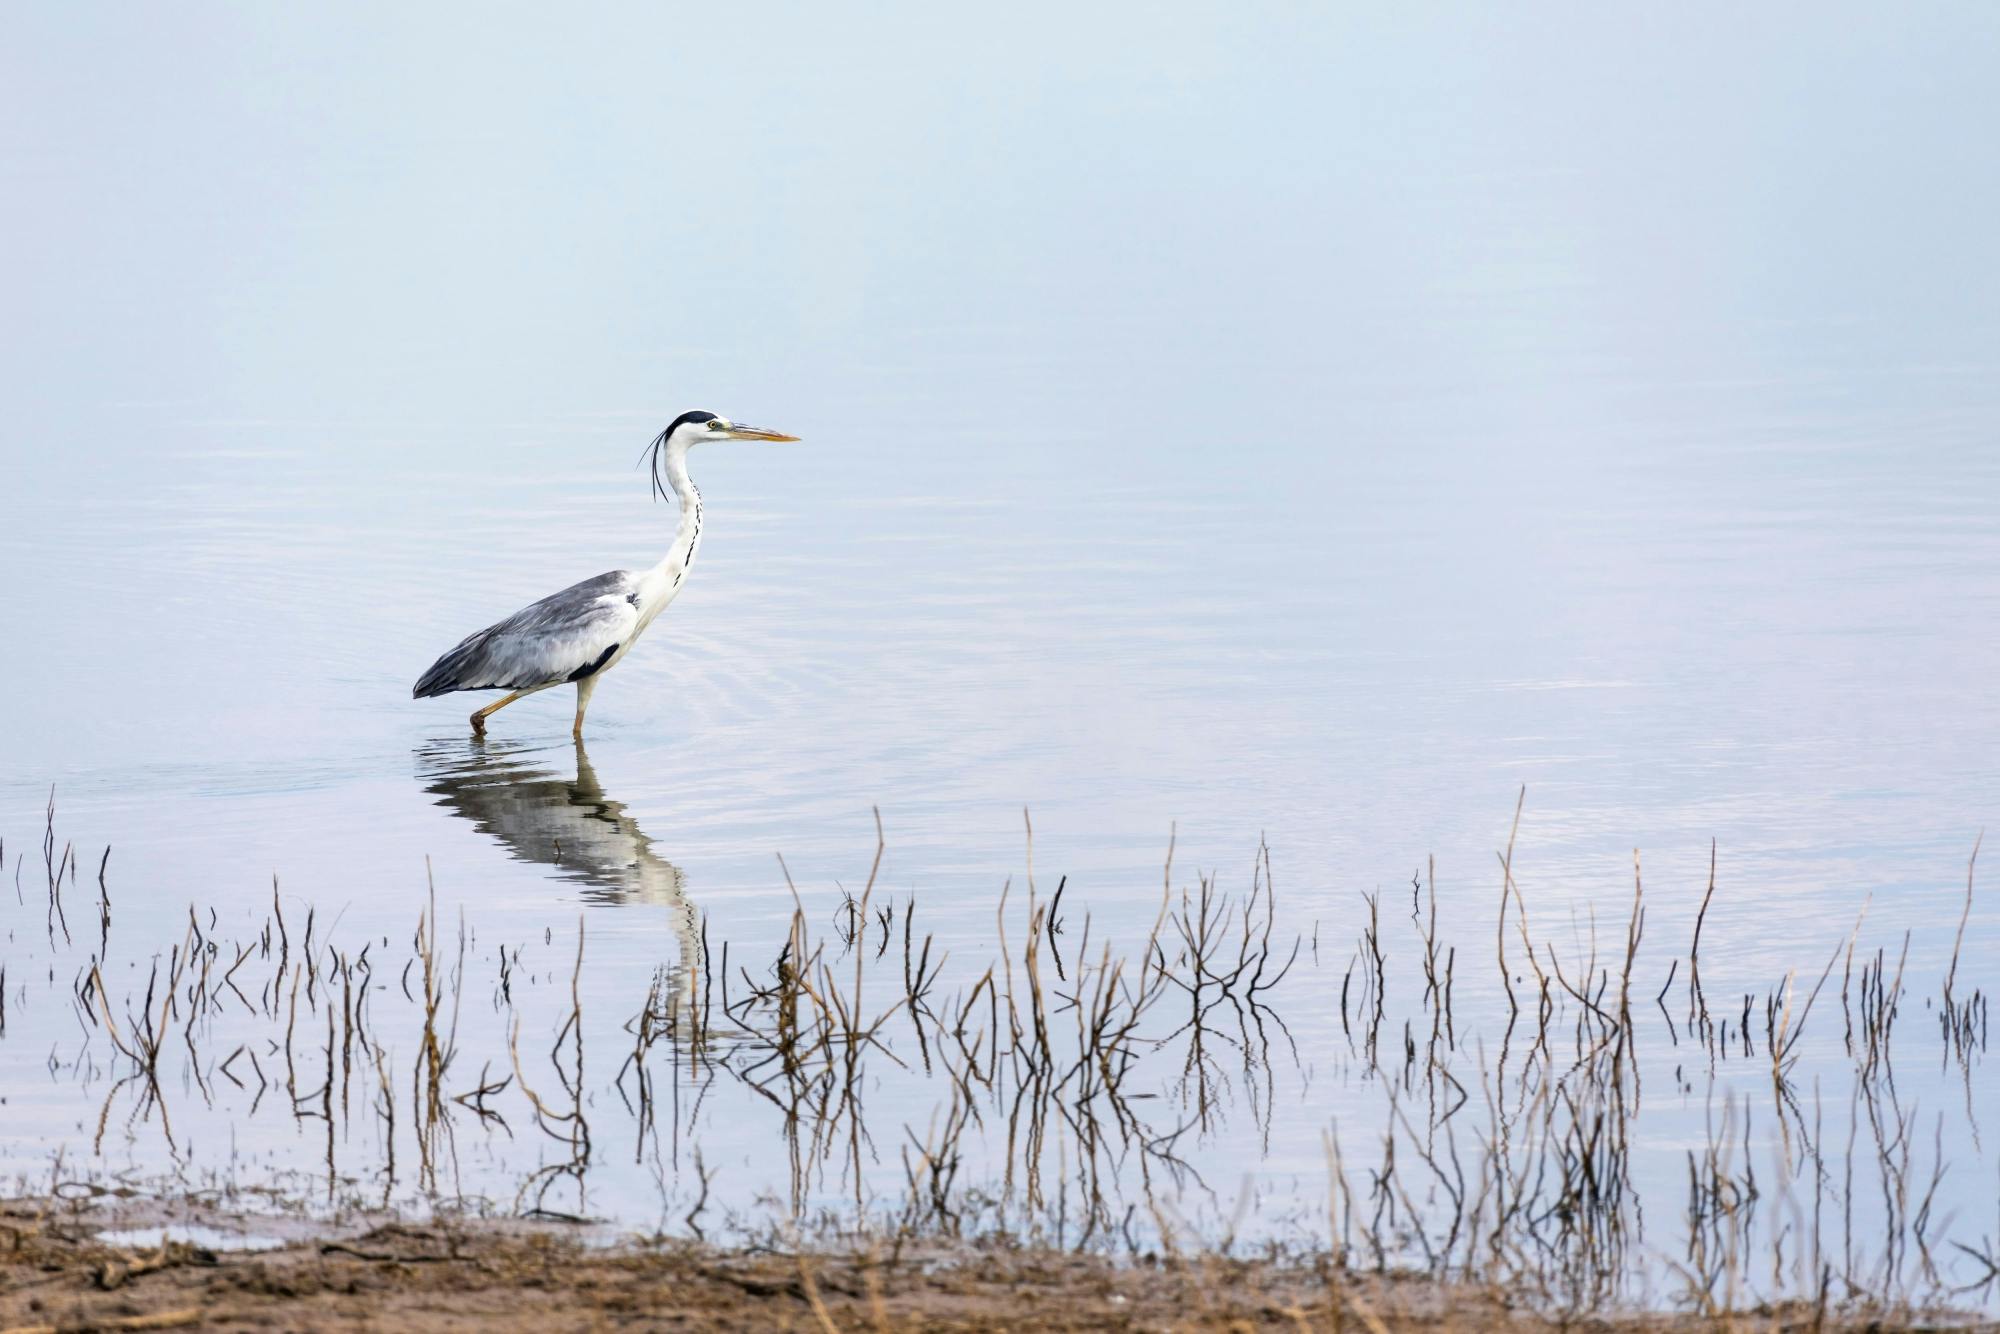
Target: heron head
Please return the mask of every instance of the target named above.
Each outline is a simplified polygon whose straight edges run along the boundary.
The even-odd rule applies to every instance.
[[[697,410],[681,414],[653,441],[654,447],[685,448],[703,442],[719,440],[753,440],[787,442],[797,441],[799,437],[732,421],[710,412]]]
[[[782,442],[797,441],[798,437],[767,429],[745,425],[706,411],[697,410],[681,414],[655,438],[648,449],[657,493],[665,494],[659,475],[659,466],[663,452],[684,451],[696,444],[720,440],[752,440]]]
[[[693,411],[682,415],[668,428],[667,435],[671,443],[675,433],[684,428],[688,431],[690,444],[723,439],[787,442],[797,441],[799,437],[767,429],[745,425],[704,411]]]

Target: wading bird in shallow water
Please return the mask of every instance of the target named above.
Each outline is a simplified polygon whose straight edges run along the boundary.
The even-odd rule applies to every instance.
[[[577,687],[573,736],[581,738],[586,709],[601,675],[625,656],[641,633],[677,595],[694,560],[702,532],[702,499],[687,472],[686,455],[695,444],[719,440],[795,441],[797,437],[735,423],[703,410],[683,413],[654,439],[648,450],[655,493],[664,498],[670,489],[680,508],[675,538],[664,559],[647,570],[616,570],[588,579],[533,603],[508,618],[474,634],[440,657],[415,684],[412,698],[426,698],[463,690],[505,690],[510,693],[470,715],[474,735],[484,735],[486,717],[518,699],[567,682]]]

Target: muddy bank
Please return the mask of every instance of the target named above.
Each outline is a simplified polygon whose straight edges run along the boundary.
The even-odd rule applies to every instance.
[[[239,1217],[176,1222],[161,1242],[159,1213],[76,1208],[59,1201],[15,1201],[0,1209],[0,1330],[237,1329],[583,1330],[609,1328],[700,1330],[1480,1330],[1860,1329],[1904,1327],[1907,1321],[1802,1309],[1711,1320],[1691,1315],[1569,1320],[1533,1313],[1500,1292],[1391,1277],[1336,1275],[1313,1263],[1194,1258],[1128,1263],[1066,1253],[998,1246],[863,1253],[833,1248],[737,1247],[611,1240],[560,1224],[367,1221],[342,1230]],[[1992,1325],[1932,1318],[1927,1328],[1990,1329]]]

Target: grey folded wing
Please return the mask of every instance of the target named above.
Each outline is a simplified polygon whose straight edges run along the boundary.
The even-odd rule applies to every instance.
[[[494,689],[516,690],[582,680],[600,670],[638,628],[640,598],[635,575],[628,571],[613,571],[581,582],[534,603],[502,621],[472,635],[437,660],[414,685],[413,698],[424,698],[461,690]]]

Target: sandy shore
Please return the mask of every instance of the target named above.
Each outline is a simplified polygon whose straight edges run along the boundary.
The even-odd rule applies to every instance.
[[[1422,1278],[1334,1275],[1313,1264],[1202,1258],[1134,1263],[1014,1247],[909,1248],[897,1253],[606,1241],[561,1224],[373,1222],[342,1230],[240,1216],[234,1223],[259,1239],[257,1249],[179,1240],[131,1239],[148,1231],[147,1212],[17,1199],[0,1208],[0,1332],[151,1329],[706,1330],[1400,1330],[1777,1330],[1896,1328],[1903,1322],[1838,1318],[1808,1309],[1749,1313],[1731,1319],[1643,1315],[1563,1320],[1532,1313],[1497,1291],[1448,1287]],[[1932,1321],[1926,1328],[1995,1328],[1989,1325]],[[195,1226],[194,1237],[222,1235],[212,1221]]]

